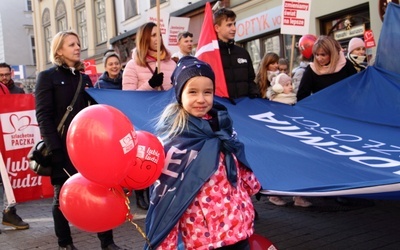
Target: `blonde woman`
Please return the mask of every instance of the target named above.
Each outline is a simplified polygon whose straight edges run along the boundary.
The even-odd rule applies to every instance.
[[[62,187],[69,177],[77,172],[70,160],[67,153],[66,142],[66,132],[72,120],[77,113],[89,105],[90,99],[89,95],[85,92],[85,88],[93,87],[90,78],[86,75],[82,73],[84,65],[81,61],[81,48],[79,36],[73,31],[64,31],[58,33],[52,38],[50,59],[54,66],[39,73],[35,89],[36,107],[36,115],[42,137],[51,153],[50,159],[52,168],[51,183],[54,188],[54,195],[52,209],[55,233],[57,237],[60,250],[73,250],[78,248],[74,246],[68,221],[60,210],[59,196]],[[106,232],[98,233],[102,249],[115,250],[122,249],[114,244],[112,229]],[[72,100],[79,85],[80,77],[82,77],[82,85],[73,108],[68,117],[64,123],[64,128],[59,134],[57,127],[71,101]]]
[[[345,58],[344,54],[340,45],[336,40],[329,36],[320,36],[313,45],[313,52],[314,60],[306,68],[300,83],[297,95],[297,102],[307,97],[348,77],[357,73],[357,72],[353,65],[349,60]]]

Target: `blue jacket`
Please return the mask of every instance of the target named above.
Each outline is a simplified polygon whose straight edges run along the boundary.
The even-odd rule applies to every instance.
[[[122,88],[122,71],[121,71],[116,79],[114,79],[110,78],[107,71],[105,71],[100,77],[94,86],[95,88],[110,89],[117,89],[121,90]]]

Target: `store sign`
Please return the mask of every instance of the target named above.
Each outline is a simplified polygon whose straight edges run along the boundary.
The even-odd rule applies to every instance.
[[[236,32],[235,41],[239,41],[262,34],[268,32],[279,29],[281,26],[281,12],[282,6],[280,6],[261,12],[257,14],[241,20],[236,21]]]
[[[357,36],[363,36],[365,31],[365,27],[363,23],[362,25],[354,26],[347,30],[342,30],[334,32],[334,36],[335,40],[342,40],[351,38]]]

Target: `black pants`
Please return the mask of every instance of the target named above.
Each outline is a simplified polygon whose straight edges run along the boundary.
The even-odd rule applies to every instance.
[[[54,189],[54,196],[53,200],[52,209],[54,225],[55,233],[58,239],[58,245],[64,247],[68,245],[73,243],[69,223],[59,208],[59,198],[60,192],[62,185],[53,185]],[[102,232],[98,233],[98,237],[101,242],[101,247],[104,248],[113,243],[114,243],[113,238],[113,234],[112,230],[108,230],[110,231]]]
[[[248,240],[249,239],[247,239],[238,242],[232,245],[227,246],[219,248],[216,249],[220,250],[250,250],[250,246]]]

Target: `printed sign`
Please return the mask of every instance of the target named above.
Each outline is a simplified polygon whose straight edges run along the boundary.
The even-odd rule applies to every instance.
[[[282,15],[281,34],[302,35],[309,33],[310,19],[310,14],[311,0],[283,0],[282,5]]]
[[[366,32],[365,30],[364,37],[365,47],[367,48],[371,48],[376,46],[375,40],[374,37],[372,30],[367,30]]]

